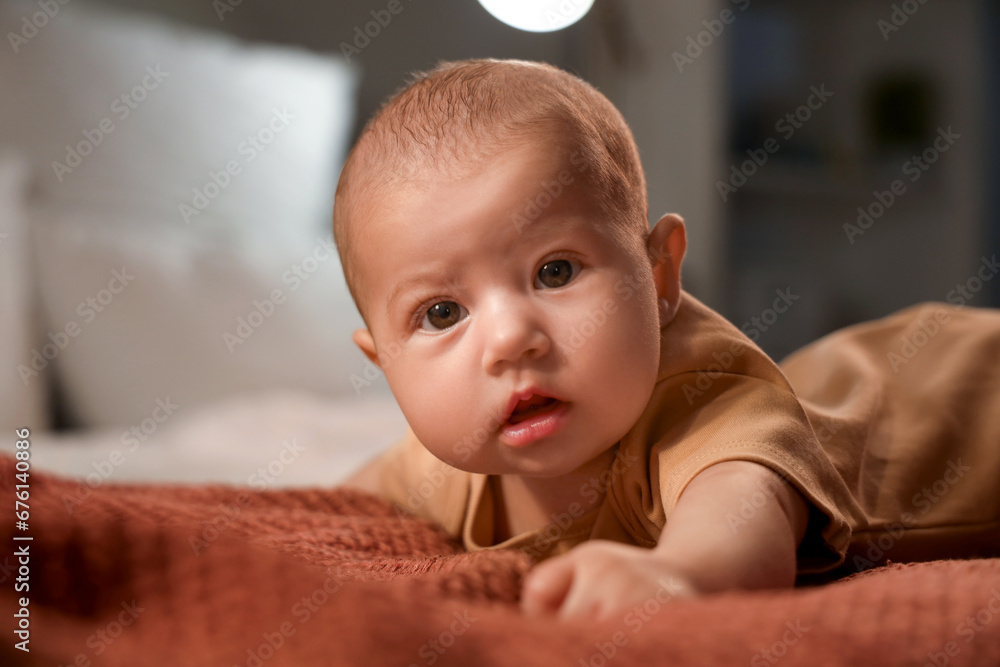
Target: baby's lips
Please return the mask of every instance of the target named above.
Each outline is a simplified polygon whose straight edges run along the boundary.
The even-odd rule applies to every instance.
[[[507,423],[516,424],[534,415],[548,411],[546,408],[553,408],[562,402],[552,397],[538,395],[534,395],[528,399],[523,399],[518,402],[511,414],[507,419]]]
[[[540,401],[553,400],[563,403],[563,399],[553,395],[553,393],[535,385],[530,385],[522,389],[513,393],[509,398],[504,411],[501,415],[503,418],[504,423],[509,423],[516,410],[523,410],[526,406],[530,405],[532,400]]]
[[[511,393],[498,416],[500,420],[499,427],[501,428],[506,425],[510,425],[511,418],[521,402],[529,400],[533,397],[538,397],[554,399],[558,401],[563,401],[563,399],[555,395],[555,393],[535,384],[531,384],[515,390]]]

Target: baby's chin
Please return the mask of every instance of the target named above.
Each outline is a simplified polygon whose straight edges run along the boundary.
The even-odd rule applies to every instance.
[[[580,438],[573,438],[575,448],[571,448],[565,443],[547,443],[553,446],[544,450],[540,448],[533,452],[525,451],[506,452],[514,455],[492,466],[479,466],[487,474],[499,474],[555,480],[567,477],[578,478],[581,474],[598,475],[602,472],[593,468],[599,458],[608,457],[604,464],[609,465],[615,454],[617,440],[583,443]]]

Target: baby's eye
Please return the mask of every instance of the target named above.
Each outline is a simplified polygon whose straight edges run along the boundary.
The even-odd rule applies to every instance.
[[[555,288],[563,286],[569,282],[580,270],[579,264],[573,260],[563,259],[548,261],[539,269],[535,286],[547,288]]]
[[[441,301],[434,304],[427,309],[420,324],[420,328],[432,330],[444,330],[453,326],[463,319],[467,314],[462,306],[453,301]]]

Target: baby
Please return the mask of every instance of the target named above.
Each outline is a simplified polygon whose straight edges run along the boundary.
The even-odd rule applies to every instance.
[[[335,196],[334,229],[346,279],[367,328],[355,332],[354,342],[383,371],[410,428],[405,438],[346,482],[440,524],[468,549],[519,547],[540,563],[529,573],[521,596],[524,613],[606,618],[655,596],[660,599],[726,590],[792,586],[798,574],[830,570],[855,553],[854,570],[893,558],[943,557],[941,534],[929,542],[918,535],[926,526],[965,529],[957,556],[998,549],[997,503],[976,509],[968,501],[999,476],[1000,419],[983,418],[942,438],[939,405],[944,389],[930,403],[911,387],[934,360],[952,354],[936,383],[979,369],[979,382],[1000,389],[1000,315],[938,305],[917,308],[836,334],[797,354],[781,369],[735,327],[681,289],[681,265],[687,248],[684,221],[670,213],[649,228],[644,174],[632,135],[615,106],[585,81],[548,65],[518,61],[476,60],[441,64],[391,97],[364,130],[345,164]],[[881,356],[927,321],[937,329],[900,371]],[[921,515],[912,493],[951,471],[962,477]],[[884,535],[896,536],[877,556],[864,548]],[[954,341],[981,332],[956,359]],[[988,353],[995,360],[988,371],[969,361]],[[977,399],[964,389],[963,415]],[[932,439],[928,457],[912,455]]]

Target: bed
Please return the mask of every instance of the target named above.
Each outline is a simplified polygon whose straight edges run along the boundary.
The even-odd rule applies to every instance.
[[[13,2],[0,7],[0,23],[18,38],[0,56],[0,218],[3,222],[0,273],[0,421],[6,433],[21,427],[32,430],[37,466],[59,473],[100,476],[103,481],[153,480],[243,482],[295,442],[296,460],[268,479],[268,486],[336,483],[399,437],[405,425],[380,373],[352,346],[351,332],[362,324],[343,281],[330,230],[333,190],[353,130],[360,71],[340,58],[290,47],[247,43],[226,35],[92,6],[60,5],[56,17],[35,17],[35,4]]]
[[[521,583],[532,562],[524,552],[514,549],[466,552],[440,528],[378,498],[350,488],[257,490],[242,486],[102,485],[75,501],[81,483],[40,473],[31,475],[31,518],[27,532],[6,521],[0,527],[3,543],[29,547],[30,604],[24,607],[9,586],[0,595],[17,631],[19,609],[28,609],[25,633],[0,645],[4,664],[19,665],[371,665],[752,665],[996,665],[1000,660],[1000,559],[886,565],[824,586],[772,592],[733,592],[690,600],[673,600],[669,590],[650,591],[649,599],[607,622],[523,617],[517,605]],[[0,459],[0,488],[10,498],[17,463],[7,454]],[[12,647],[26,638],[30,654]],[[30,533],[32,542],[11,541]]]
[[[501,665],[510,664],[991,665],[1000,664],[1000,567],[994,559],[884,566],[827,586],[769,593],[732,593],[690,601],[651,600],[613,624],[524,619],[517,610],[520,582],[533,563],[517,551],[465,552],[437,527],[368,494],[336,486],[400,437],[406,425],[379,372],[351,345],[350,332],[360,325],[328,238],[333,189],[353,126],[358,70],[337,58],[285,47],[247,44],[221,35],[65,4],[43,21],[34,3],[0,5],[0,27],[21,37],[0,53],[0,368],[0,489],[11,499],[17,483],[16,430],[27,429],[30,443],[30,529],[2,521],[3,543],[21,550],[30,534],[30,605],[14,590],[17,551],[5,552],[0,571],[8,627],[23,631],[20,609],[30,609],[30,653],[13,647],[22,637],[8,632],[0,648],[3,664],[212,665]]]

